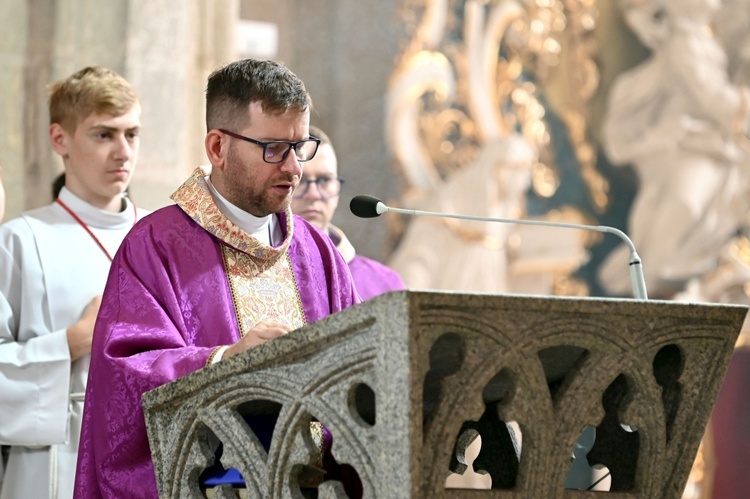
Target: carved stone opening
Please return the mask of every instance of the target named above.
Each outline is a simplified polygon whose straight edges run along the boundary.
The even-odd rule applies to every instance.
[[[350,406],[353,410],[353,416],[355,420],[359,420],[366,425],[371,427],[375,425],[376,419],[376,398],[374,390],[370,386],[365,383],[357,383],[351,388],[350,395]]]
[[[485,405],[484,412],[478,421],[465,421],[459,431],[451,458],[450,469],[453,473],[463,474],[467,468],[465,453],[467,448],[477,436],[481,437],[482,447],[472,465],[474,473],[490,475],[492,481],[491,489],[509,490],[515,488],[521,456],[520,427],[514,422],[505,422],[500,415],[500,407],[511,397],[516,385],[516,377],[511,369],[502,369],[488,382],[483,391],[483,398]]]
[[[683,371],[684,363],[684,357],[680,348],[677,345],[671,344],[663,347],[656,354],[653,361],[653,368],[654,376],[657,382],[662,388],[662,400],[664,407],[667,441],[671,441],[674,421],[680,406],[682,395],[682,387],[679,381]]]
[[[592,426],[586,426],[582,430],[573,447],[571,465],[566,478],[565,485],[565,489],[608,491],[611,485],[611,478],[609,469],[605,466],[600,464],[593,464],[589,462],[588,455],[595,443],[596,439],[596,428]]]
[[[602,398],[602,404],[605,414],[600,424],[596,429],[596,440],[591,450],[588,454],[588,461],[592,466],[597,465],[606,466],[611,472],[611,479],[610,492],[628,492],[633,491],[635,483],[640,449],[640,435],[635,427],[620,420],[620,416],[626,409],[631,397],[629,381],[625,375],[621,374],[607,387]]]
[[[356,469],[348,463],[339,463],[334,456],[335,448],[335,442],[330,451],[324,455],[324,467],[326,471],[323,481],[315,492],[315,494],[309,497],[317,498],[320,493],[320,497],[341,498],[339,499],[347,498],[358,499],[363,497],[363,487],[361,479]],[[307,491],[309,494],[313,491]]]
[[[446,333],[435,340],[430,349],[429,358],[429,369],[424,379],[423,402],[423,419],[425,427],[429,426],[430,419],[435,410],[439,406],[443,379],[459,371],[464,361],[465,355],[465,346],[464,341],[458,333]]]
[[[553,402],[556,401],[562,387],[571,381],[571,377],[577,373],[579,368],[587,358],[589,354],[585,348],[569,345],[559,345],[539,350],[538,355],[542,366],[543,366],[548,385]]]
[[[221,462],[221,458],[223,454],[223,447],[220,440],[212,430],[208,426],[200,425],[196,432],[196,442],[199,453],[206,458],[205,467],[201,468],[195,467],[189,475],[188,481],[191,485],[191,488],[198,487],[201,493],[205,493],[207,488],[214,488],[213,492],[216,497],[223,497],[219,490],[223,486],[218,486],[214,487],[211,483],[212,478],[226,473],[227,469]]]
[[[201,447],[208,457],[208,467],[200,472],[199,482],[203,486],[213,487],[213,483],[228,481],[229,485],[218,485],[213,492],[215,497],[224,497],[222,494],[231,494],[226,497],[234,497],[232,490],[246,487],[246,483],[240,471],[224,461],[224,443],[210,428],[205,426],[199,431],[203,435]],[[267,454],[271,446],[272,438],[282,406],[277,402],[266,400],[253,400],[238,405],[234,411],[237,417],[237,424],[242,425],[247,433],[249,438],[255,440]],[[220,489],[228,489],[222,493]]]
[[[249,428],[264,447],[267,453],[270,448],[273,434],[282,405],[274,401],[260,400],[254,400],[242,404],[237,407],[237,412],[243,419]]]

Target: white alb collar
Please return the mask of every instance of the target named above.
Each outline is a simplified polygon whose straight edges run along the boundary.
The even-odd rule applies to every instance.
[[[270,246],[274,246],[273,242],[282,240],[281,234],[276,233],[280,230],[275,216],[269,215],[262,217],[257,217],[241,209],[234,205],[221,195],[212,183],[208,174],[205,179],[216,204],[223,214],[236,225],[245,232],[261,242]]]
[[[89,226],[97,228],[118,229],[124,227],[132,227],[135,221],[135,211],[132,203],[124,194],[123,197],[125,204],[124,209],[118,213],[103,210],[92,205],[77,196],[65,187],[63,187],[60,192],[58,197],[85,223]]]

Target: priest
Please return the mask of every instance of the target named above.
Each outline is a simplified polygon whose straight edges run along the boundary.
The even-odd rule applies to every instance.
[[[137,225],[126,239],[113,264],[96,327],[76,483],[76,497],[90,499],[105,497],[152,498],[158,494],[141,405],[141,394],[199,369],[242,352],[359,302],[347,265],[327,236],[291,213],[290,201],[302,175],[302,165],[316,155],[319,141],[309,135],[311,101],[302,81],[280,63],[248,59],[232,63],[210,75],[206,92],[207,135],[204,143],[211,168],[199,168],[172,196],[175,204],[155,212]]]

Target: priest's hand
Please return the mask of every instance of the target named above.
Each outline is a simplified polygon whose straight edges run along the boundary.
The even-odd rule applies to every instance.
[[[94,327],[97,316],[101,303],[102,297],[99,295],[92,299],[86,307],[80,320],[67,329],[67,338],[71,357],[71,361],[74,361],[90,352]]]
[[[237,342],[227,348],[222,357],[222,359],[236,355],[244,351],[259,345],[267,341],[290,332],[292,328],[285,324],[260,321],[253,328],[248,331],[246,335]]]

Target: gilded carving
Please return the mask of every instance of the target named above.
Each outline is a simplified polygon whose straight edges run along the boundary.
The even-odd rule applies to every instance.
[[[404,0],[400,10],[411,36],[392,74],[387,118],[388,140],[408,189],[405,197],[418,197],[475,159],[481,146],[496,137],[518,131],[538,149],[539,159],[533,171],[533,187],[538,195],[550,197],[557,191],[560,182],[546,117],[554,102],[565,124],[584,178],[596,207],[601,210],[607,206],[608,182],[595,170],[596,154],[587,134],[587,105],[599,86],[599,72],[595,62],[597,49],[594,35],[598,13],[595,0],[482,1],[478,0]]]
[[[522,218],[526,216],[525,196],[529,187],[540,198],[552,198],[561,187],[557,153],[549,120],[552,115],[563,124],[594,208],[602,212],[608,202],[608,184],[596,169],[596,153],[588,135],[588,106],[599,84],[594,33],[598,15],[595,0],[542,0],[532,1],[467,0],[403,0],[400,13],[411,35],[391,75],[386,108],[386,138],[406,187],[399,202],[410,207],[442,211],[450,209],[475,210],[467,214],[499,218]],[[522,232],[513,228],[491,228],[486,224],[438,223],[450,245],[482,245],[487,251],[474,253],[474,258],[494,262],[482,273],[509,276],[507,285],[502,282],[477,284],[479,279],[463,279],[472,283],[469,289],[445,277],[441,282],[426,282],[421,276],[435,275],[432,269],[410,267],[422,265],[410,255],[421,250],[409,247],[417,237],[410,233],[421,229],[391,222],[400,244],[389,263],[403,275],[408,286],[444,289],[482,290],[498,292],[520,289],[513,282],[513,267],[524,254],[506,241],[520,238]],[[564,282],[582,261],[583,243],[571,238],[565,254],[577,253],[577,263],[568,258],[552,269],[537,265],[533,272],[553,274],[554,285],[535,291],[551,293],[558,289],[587,295],[584,283]],[[564,210],[569,222],[580,223],[586,218],[578,208],[567,206]],[[483,175],[489,175],[481,194],[466,188],[467,183],[481,184]],[[539,236],[527,234],[536,250]],[[450,201],[475,196],[473,202]]]

